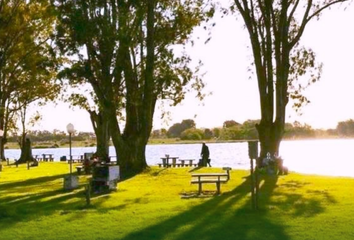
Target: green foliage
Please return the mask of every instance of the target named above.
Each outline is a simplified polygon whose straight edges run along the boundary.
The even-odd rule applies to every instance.
[[[190,119],[186,119],[188,120],[184,120],[180,123],[176,123],[174,124],[169,128],[167,132],[167,136],[172,138],[179,137],[180,137],[182,132],[186,130],[191,128],[195,128],[196,124],[195,124],[194,120]]]
[[[210,129],[206,128],[205,130],[204,128],[204,132],[203,136],[204,134],[204,139],[208,140],[212,138],[213,137],[213,133]]]
[[[12,1],[1,1],[0,14],[0,120],[0,128],[5,130],[4,134],[6,139],[7,132],[17,127],[14,119],[20,118],[13,113],[21,114],[23,125],[27,122],[25,116],[29,104],[36,101],[40,104],[44,104],[49,100],[53,100],[57,97],[60,90],[60,83],[56,78],[56,72],[62,62],[62,58],[57,57],[56,53],[51,40],[55,18],[49,2],[41,0],[35,1],[29,1],[16,0]]]
[[[233,120],[228,120],[223,123],[223,128],[229,128],[235,126],[237,126],[242,125]]]
[[[109,132],[117,153],[119,151],[122,169],[127,169],[141,171],[147,166],[145,159],[145,145],[151,133],[156,102],[159,99],[167,99],[174,105],[180,103],[188,91],[192,89],[197,90],[197,98],[204,98],[201,90],[204,85],[199,72],[199,66],[192,68],[191,60],[186,52],[179,53],[174,51],[177,47],[186,45],[190,39],[193,29],[211,18],[214,12],[214,7],[211,0],[198,0],[184,1],[168,0],[146,1],[101,1],[97,0],[89,1],[79,0],[75,1],[57,0],[51,0],[58,13],[58,24],[56,30],[56,42],[62,53],[74,56],[70,64],[59,76],[63,79],[67,79],[71,85],[90,84],[92,88],[92,99],[100,113],[105,114],[102,119],[110,122],[109,127]],[[74,103],[87,109],[88,104],[85,98],[73,97]],[[121,118],[117,119],[117,115],[124,118],[124,125]],[[123,124],[125,129],[120,129]]]
[[[32,131],[28,131],[27,135],[28,139],[29,137],[33,143],[38,142],[48,142],[48,144],[52,144],[52,142],[60,142],[60,146],[68,143],[69,142],[68,138],[68,134],[66,132],[57,130],[53,130],[52,132],[45,130],[42,131],[36,130]],[[93,133],[87,132],[79,132],[72,135],[72,140],[75,141],[83,141],[87,139],[95,139],[95,135]],[[15,135],[13,136],[9,136],[8,139],[9,142],[16,142],[19,136]]]
[[[200,140],[204,139],[204,134],[203,130],[199,129],[191,128],[188,129],[183,131],[180,136],[181,140]]]
[[[285,130],[284,137],[293,139],[296,138],[314,138],[316,135],[316,131],[310,126],[306,124],[302,124],[298,122],[294,122],[293,124],[287,123],[285,126]]]

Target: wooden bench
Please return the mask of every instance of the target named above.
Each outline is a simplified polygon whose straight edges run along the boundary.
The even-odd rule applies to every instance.
[[[220,194],[220,187],[221,183],[226,183],[229,181],[230,177],[229,170],[230,172],[231,168],[224,168],[222,169],[228,171],[225,173],[193,173],[192,176],[191,184],[198,184],[198,194],[201,194],[202,192],[202,185],[205,183],[214,183],[216,184],[217,194]]]
[[[196,166],[198,165],[192,162],[196,160],[194,159],[179,159],[180,163],[181,161],[180,166],[184,167],[182,166]],[[187,163],[188,162],[190,163]]]

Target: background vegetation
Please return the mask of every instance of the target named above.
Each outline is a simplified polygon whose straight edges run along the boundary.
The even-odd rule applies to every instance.
[[[188,120],[184,120],[180,123],[175,123],[168,129],[164,129],[154,130],[151,135],[151,139],[160,139],[177,138],[181,140],[222,140],[226,141],[231,140],[246,140],[258,138],[258,134],[255,126],[260,120],[247,120],[241,124],[233,120],[228,120],[223,123],[223,127],[218,127],[210,129],[208,128],[197,128],[195,122],[189,118]],[[354,137],[354,120],[350,119],[350,120],[339,122],[335,129],[313,129],[310,125],[297,122],[285,124],[285,130],[284,139],[332,138],[339,138]]]
[[[153,130],[149,142],[151,144],[160,144],[187,143],[197,141],[238,141],[254,139],[258,138],[255,125],[259,120],[248,120],[241,124],[233,120],[228,120],[224,122],[222,127],[208,128],[197,128],[194,120],[187,119],[179,123],[175,123],[168,129],[163,129]],[[334,138],[350,138],[354,137],[354,120],[350,119],[338,123],[336,129],[313,129],[310,125],[297,122],[285,124],[285,139]],[[33,131],[28,131],[28,136],[32,141],[34,148],[45,148],[68,147],[69,143],[68,135],[65,131],[54,130],[51,132],[46,130],[40,131],[37,130]],[[90,132],[77,132],[72,136],[73,146],[82,147],[91,147],[96,146],[96,137],[94,133]],[[7,149],[12,148],[19,148],[18,140],[20,136],[14,135],[10,135],[6,147]]]

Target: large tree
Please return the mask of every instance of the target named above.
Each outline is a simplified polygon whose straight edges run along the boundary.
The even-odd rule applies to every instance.
[[[58,63],[50,39],[55,18],[50,3],[46,0],[28,1],[20,0],[1,0],[0,3],[0,129],[4,129],[4,137],[2,144],[6,142],[7,133],[10,126],[14,126],[13,119],[13,114],[18,111],[27,107],[30,103],[40,99],[53,99],[59,88],[55,78],[55,73]],[[3,152],[1,152],[1,157],[4,157]]]
[[[335,4],[346,2],[350,0],[324,0],[320,1],[306,0],[280,0],[276,1],[266,0],[234,0],[234,4],[231,8],[237,10],[241,15],[249,34],[254,60],[254,65],[258,83],[258,87],[260,99],[261,115],[261,119],[260,123],[256,125],[261,145],[261,151],[260,156],[264,157],[267,152],[274,154],[278,154],[280,144],[284,131],[285,117],[286,107],[290,98],[294,99],[295,107],[299,107],[307,100],[301,91],[310,83],[315,82],[319,79],[321,71],[321,65],[316,65],[315,58],[315,54],[312,50],[301,47],[299,43],[302,36],[307,25],[311,20],[319,18],[322,11]],[[297,84],[297,80],[301,77],[309,77],[308,84]]]
[[[190,58],[185,54],[176,55],[174,45],[184,45],[188,40],[194,27],[198,26],[205,20],[212,16],[213,10],[208,7],[208,1],[196,0],[189,1],[175,0],[153,0],[143,1],[123,0],[103,1],[93,0],[89,1],[83,0],[70,1],[58,0],[52,0],[57,9],[60,23],[57,29],[57,43],[63,53],[77,56],[73,64],[65,70],[67,78],[71,80],[80,79],[91,84],[103,119],[108,122],[110,132],[120,166],[122,170],[140,171],[147,167],[145,156],[145,148],[152,129],[154,111],[157,99],[172,99],[176,104],[184,98],[185,87],[189,85],[198,90],[204,85],[189,66]],[[118,115],[124,118],[124,122],[119,121]],[[190,84],[191,80],[195,80],[194,84]]]

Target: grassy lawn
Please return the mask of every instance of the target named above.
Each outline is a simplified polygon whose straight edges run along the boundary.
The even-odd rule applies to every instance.
[[[144,173],[120,182],[117,191],[105,195],[93,196],[91,206],[86,207],[83,186],[75,191],[63,191],[63,176],[69,172],[68,163],[40,163],[39,167],[27,170],[25,166],[5,166],[0,175],[0,239],[122,239],[127,240],[140,239],[163,240],[167,239],[180,240],[198,239],[203,240],[221,239],[228,240],[239,239],[243,240],[254,239],[267,240],[278,239],[282,240],[293,239],[299,240],[328,239],[354,239],[354,179],[303,175],[292,173],[286,176],[262,178],[260,193],[260,208],[258,212],[251,210],[250,195],[250,187],[247,171],[235,170],[231,171],[231,180],[221,187],[222,195],[215,196],[215,185],[205,186],[203,196],[196,196],[197,186],[190,184],[190,168],[163,169],[154,167]],[[197,169],[197,171],[221,171],[221,168]],[[82,186],[87,180],[85,176],[79,176]]]

